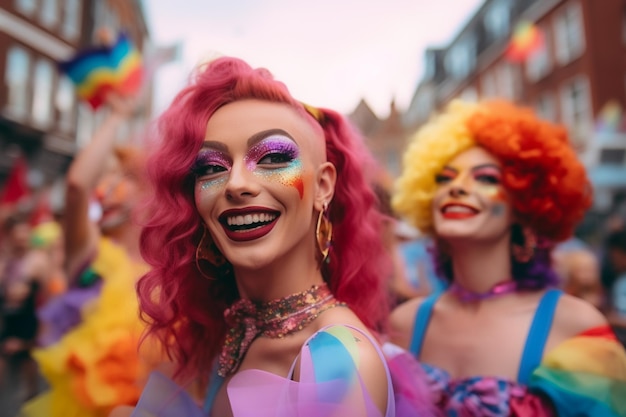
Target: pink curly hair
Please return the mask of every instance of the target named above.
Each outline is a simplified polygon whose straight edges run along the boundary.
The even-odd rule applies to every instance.
[[[324,109],[309,113],[302,104],[293,98],[284,84],[278,81],[265,69],[253,69],[243,61],[235,58],[224,57],[215,60],[197,72],[189,85],[181,91],[158,121],[157,134],[160,141],[148,161],[148,176],[154,191],[141,237],[141,253],[152,268],[137,284],[142,316],[148,323],[148,336],[155,336],[163,344],[168,356],[176,362],[178,376],[206,375],[220,349],[226,330],[222,312],[239,296],[232,276],[217,276],[213,282],[202,276],[196,267],[195,252],[203,231],[201,220],[194,203],[194,177],[190,170],[201,147],[207,122],[215,111],[223,105],[239,100],[252,98],[288,104],[315,125],[321,126],[325,135],[327,158],[337,168],[337,181],[329,215],[335,229],[330,263],[323,266],[323,275],[337,299],[346,302],[365,324],[373,330],[383,330],[388,311],[386,301],[385,272],[388,263],[380,238],[382,215],[376,208],[376,198],[364,173],[373,160],[356,132],[340,114]]]

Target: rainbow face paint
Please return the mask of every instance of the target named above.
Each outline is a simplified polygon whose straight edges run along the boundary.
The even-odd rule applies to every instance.
[[[286,186],[290,186],[297,189],[301,199],[303,196],[304,189],[302,177],[303,170],[301,160],[298,159],[299,153],[299,149],[296,143],[288,137],[281,135],[272,135],[262,140],[256,144],[249,150],[244,158],[245,165],[250,172],[269,181],[281,183]]]
[[[477,191],[486,196],[496,203],[504,203],[508,202],[508,198],[502,185],[502,174],[500,168],[488,165],[486,166],[481,166],[473,170],[473,176],[477,185]]]

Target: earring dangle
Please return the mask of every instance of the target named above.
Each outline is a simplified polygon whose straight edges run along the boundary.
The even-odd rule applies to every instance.
[[[332,223],[330,222],[327,203],[323,203],[323,209],[319,213],[317,221],[316,230],[316,238],[319,250],[322,256],[322,261],[327,263],[330,261],[329,254],[331,245],[332,237]]]
[[[211,237],[206,226],[203,226],[203,235],[196,249],[196,266],[199,272],[206,278],[210,280],[216,280],[216,278],[205,274],[199,262],[200,260],[204,260],[216,268],[218,268],[224,265],[226,261],[223,255],[219,251]]]

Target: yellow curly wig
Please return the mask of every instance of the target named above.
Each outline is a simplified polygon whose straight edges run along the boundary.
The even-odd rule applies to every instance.
[[[444,112],[434,117],[414,134],[403,157],[403,170],[395,185],[396,191],[392,199],[393,208],[397,213],[424,233],[433,234],[431,206],[432,199],[437,187],[435,180],[436,176],[452,158],[470,148],[476,144],[467,126],[467,122],[471,115],[478,110],[478,105],[457,101],[452,101]]]

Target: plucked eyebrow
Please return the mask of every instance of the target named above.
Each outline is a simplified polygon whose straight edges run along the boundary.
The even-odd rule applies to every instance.
[[[251,136],[247,141],[247,146],[249,148],[266,138],[273,135],[280,135],[285,136],[295,143],[295,139],[287,132],[281,129],[270,129],[268,130],[260,131]],[[228,151],[228,147],[225,143],[217,141],[204,141],[202,148],[211,148],[227,153]]]
[[[491,168],[496,170],[498,171],[502,171],[501,167],[498,166],[498,165],[491,163],[486,163],[488,164],[483,164],[476,166],[472,168],[472,172],[487,168]]]
[[[471,168],[471,171],[474,172],[483,169],[487,168],[491,168],[495,169],[499,171],[502,171],[501,167],[495,164],[491,163],[486,163],[488,164],[482,164]],[[458,169],[454,168],[450,166],[444,166],[443,170],[449,170],[455,172],[453,173],[458,173]]]

